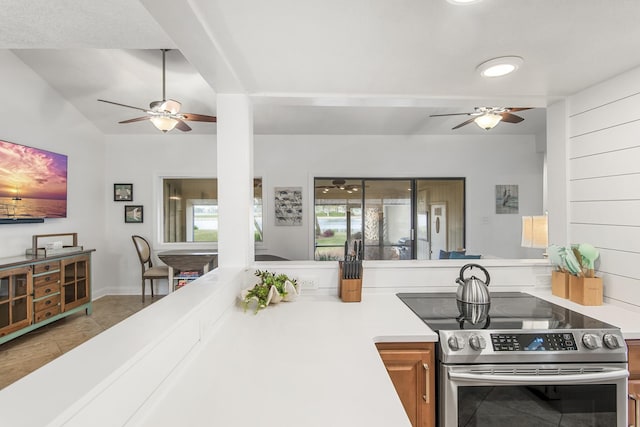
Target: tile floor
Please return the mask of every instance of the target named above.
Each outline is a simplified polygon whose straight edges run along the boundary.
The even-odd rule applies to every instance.
[[[115,296],[106,296],[94,301],[92,314],[88,317],[84,311],[74,314],[33,331],[6,343],[0,345],[0,390],[40,367],[147,306],[160,299],[161,295],[154,298],[148,296],[142,303],[140,295]]]

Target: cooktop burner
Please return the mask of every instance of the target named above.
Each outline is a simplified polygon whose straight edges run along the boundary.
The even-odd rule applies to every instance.
[[[580,329],[609,329],[615,327],[606,323],[581,314],[528,294],[520,292],[500,292],[491,294],[491,301],[488,306],[460,303],[456,299],[455,293],[398,293],[397,296],[434,331],[468,329],[533,330]]]

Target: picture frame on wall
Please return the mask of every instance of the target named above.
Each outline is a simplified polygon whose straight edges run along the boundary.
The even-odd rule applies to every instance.
[[[274,189],[275,225],[278,226],[302,226],[302,187],[275,187]]]
[[[114,186],[114,201],[133,201],[133,184],[115,183]]]
[[[124,208],[124,217],[125,223],[143,223],[143,205],[126,205]]]
[[[517,214],[519,211],[519,192],[518,185],[496,185],[495,200],[496,214]]]

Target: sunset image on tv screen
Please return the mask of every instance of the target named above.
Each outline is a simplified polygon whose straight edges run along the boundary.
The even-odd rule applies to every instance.
[[[12,143],[0,140],[0,217],[21,218],[61,218],[66,217],[67,203],[67,156],[40,149]]]

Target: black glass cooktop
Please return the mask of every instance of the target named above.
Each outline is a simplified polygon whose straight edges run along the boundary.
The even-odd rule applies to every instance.
[[[466,329],[511,329],[534,330],[571,329],[607,329],[616,327],[528,294],[517,292],[500,292],[491,294],[491,303],[487,306],[457,302],[455,293],[398,293],[397,296],[434,331]]]

